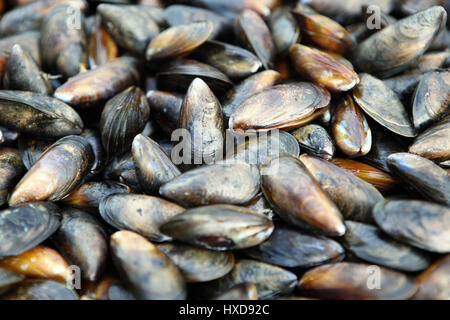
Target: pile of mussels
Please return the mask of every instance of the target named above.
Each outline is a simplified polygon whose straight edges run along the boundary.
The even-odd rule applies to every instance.
[[[0,262],[0,299],[16,299],[450,299],[450,50],[450,34],[447,13],[450,1],[430,0],[184,0],[166,1],[0,0]],[[201,162],[174,163],[174,132],[180,129],[194,136],[185,153],[192,155]],[[224,154],[224,138],[231,131],[232,151]],[[246,132],[257,134],[247,139],[237,139]],[[268,144],[278,147],[266,153]]]

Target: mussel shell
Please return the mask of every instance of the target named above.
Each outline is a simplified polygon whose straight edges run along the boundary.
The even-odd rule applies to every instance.
[[[412,279],[401,273],[384,268],[375,269],[379,272],[379,287],[375,290],[369,286],[369,276],[374,274],[370,265],[361,263],[354,263],[342,262],[340,263],[330,264],[317,267],[306,272],[299,281],[299,288],[302,294],[313,297],[328,299],[365,300],[397,300],[410,298],[415,292],[417,288]]]
[[[40,42],[43,65],[49,70],[56,71],[68,78],[77,75],[82,69],[88,65],[88,51],[87,36],[84,23],[84,14],[79,11],[77,7],[68,3],[56,7],[43,19],[41,30],[41,38]],[[73,18],[74,12],[77,12],[77,18],[79,25],[70,23]]]
[[[431,262],[431,257],[424,252],[420,250],[392,239],[385,235],[380,229],[375,226],[370,225],[354,221],[346,221],[347,231],[343,239],[345,248],[359,258],[373,264],[379,265],[398,270],[410,272],[415,272],[420,271],[428,267]]]
[[[404,141],[400,136],[393,133],[387,130],[382,127],[378,126],[374,123],[371,123],[372,135],[372,144],[371,151],[365,156],[360,158],[361,161],[366,163],[386,172],[389,172],[389,169],[386,163],[386,160],[389,155],[393,153],[406,151],[406,147]]]
[[[431,72],[424,75],[415,90],[413,98],[413,121],[415,129],[421,131],[437,120],[450,113],[449,109],[450,101],[450,70],[439,72]]]
[[[298,6],[292,13],[299,23],[303,35],[307,37],[307,39],[311,41],[318,46],[324,49],[336,52],[343,53],[353,46],[354,44],[353,40],[349,32],[341,25],[327,16],[321,15],[309,10],[305,10]]]
[[[153,12],[154,8],[136,5],[129,5],[125,6],[108,4],[101,4],[97,7],[97,11],[101,16],[102,22],[108,32],[119,45],[129,51],[138,55],[144,55],[146,49],[149,43],[159,32],[158,24],[153,19]]]
[[[258,71],[262,66],[261,61],[252,53],[240,47],[218,41],[210,40],[201,45],[193,54],[194,58],[200,61],[208,64],[216,68],[221,71],[231,79],[236,80],[248,77]]]
[[[435,71],[438,69],[443,68],[447,64],[450,57],[450,51],[446,50],[447,51],[436,52],[432,52],[424,54],[421,58],[420,57],[412,67],[406,70],[406,74],[424,74],[431,71]]]
[[[323,86],[329,90],[338,92],[350,90],[358,84],[360,80],[358,76],[353,69],[332,55],[326,52],[299,44],[294,44],[290,49],[290,60],[295,70],[300,76],[305,77],[318,84]]]
[[[118,229],[124,229],[133,231],[142,235],[150,240],[159,242],[171,240],[171,238],[160,231],[160,226],[174,217],[184,212],[184,208],[174,203],[158,198],[150,196],[134,194],[113,194],[104,198],[100,203],[99,210],[102,217],[107,223]]]
[[[84,138],[88,141],[92,148],[95,158],[94,163],[91,169],[91,175],[95,175],[101,172],[104,168],[106,160],[104,156],[104,152],[103,148],[100,134],[96,129],[84,129],[80,136]]]
[[[121,280],[120,280],[115,276],[109,275],[105,275],[95,282],[86,282],[82,289],[82,300],[134,300],[136,299],[132,293]]]
[[[272,69],[276,53],[276,49],[269,29],[262,18],[254,11],[245,8],[236,18],[235,23],[235,33],[238,40],[243,46],[257,55],[266,69]]]
[[[422,273],[415,279],[419,287],[417,293],[413,297],[413,299],[422,300],[450,300],[450,293],[448,289],[450,285],[450,279],[448,275],[450,271],[450,255],[446,255],[436,261],[427,269]]]
[[[267,170],[266,174],[262,175],[262,190],[274,209],[280,216],[285,221],[297,227],[303,228],[320,232],[330,236],[342,236],[345,232],[345,228],[342,216],[337,207],[321,189],[317,183],[300,160],[293,156],[282,155],[272,159],[266,164],[261,166],[261,170]]]
[[[76,265],[80,267],[82,277],[90,281],[95,281],[99,277],[105,266],[108,255],[108,243],[106,234],[99,222],[87,213],[79,210],[70,208],[62,211],[62,216],[61,225],[57,232],[52,237],[53,242],[58,249],[62,254],[72,265]]]
[[[4,268],[20,274],[22,274],[28,277],[34,277],[58,281],[59,282],[65,282],[70,280],[71,271],[67,262],[57,251],[49,247],[41,245],[39,245],[18,255],[0,260],[0,268]]]
[[[79,298],[77,294],[74,290],[69,289],[66,285],[58,282],[48,280],[32,279],[27,279],[16,286],[6,294],[2,296],[2,299],[9,300],[78,300]]]
[[[214,94],[205,82],[199,78],[195,78],[190,85],[186,94],[180,111],[179,128],[187,130],[190,135],[191,143],[187,143],[183,139],[182,146],[189,149],[184,151],[190,153],[190,161],[183,161],[185,165],[192,164],[212,163],[223,158],[224,136],[224,126],[222,108]]]
[[[422,133],[416,138],[414,142],[409,148],[409,152],[422,156],[422,157],[437,161],[445,161],[450,159],[450,116],[446,116],[442,121],[431,127]]]
[[[111,36],[107,31],[105,27],[101,25],[101,19],[100,15],[96,15],[94,19],[93,25],[90,31],[88,31],[89,51],[89,65],[92,70],[108,62],[117,58],[119,53],[119,49],[117,44]]]
[[[0,74],[3,74],[4,67],[7,62],[7,60],[14,45],[19,44],[34,60],[40,67],[41,63],[41,55],[39,45],[41,35],[39,31],[30,31],[0,39]]]
[[[134,138],[132,146],[132,152],[135,166],[136,174],[139,180],[139,182],[144,191],[149,194],[158,194],[159,188],[163,185],[181,174],[180,170],[175,166],[157,142],[153,141],[152,139],[140,134]]]
[[[371,184],[375,187],[381,192],[386,192],[391,191],[397,187],[398,183],[392,176],[385,172],[372,166],[356,161],[349,159],[339,158],[335,158],[331,160],[332,163],[341,168],[350,172],[359,178]]]
[[[184,95],[177,93],[155,90],[149,90],[146,95],[150,108],[159,126],[165,133],[170,134],[176,129],[178,128],[179,119],[179,115],[183,100]]]
[[[442,253],[450,252],[450,209],[444,206],[427,202],[415,200],[393,200],[378,203],[375,207],[373,213],[376,222],[382,230],[394,238],[398,240],[428,251]]]
[[[280,75],[278,72],[271,70],[266,70],[257,73],[247,78],[232,88],[225,96],[223,103],[223,108],[224,116],[228,119],[237,107],[246,99],[252,95],[257,93],[274,85],[278,81],[280,80]]]
[[[24,170],[24,167],[20,155],[16,149],[4,148],[0,148],[0,206],[6,203],[8,195],[10,191],[21,176]]]
[[[348,23],[353,22],[358,19],[360,19],[361,13],[361,7],[364,5],[375,5],[379,6],[380,10],[384,12],[389,13],[394,9],[395,5],[395,1],[391,0],[311,0],[307,1],[302,1],[312,8],[317,11],[324,15],[329,16],[341,23]]]
[[[290,84],[277,85],[262,91],[251,96],[242,102],[234,111],[230,117],[229,124],[230,129],[240,130],[254,129],[259,130],[282,129],[290,129],[298,127],[311,121],[326,110],[330,101],[330,95],[328,91],[311,83],[303,82],[298,82]]]
[[[372,222],[372,210],[376,203],[383,200],[383,197],[379,191],[370,184],[360,179],[348,172],[323,159],[304,154],[300,156],[300,160],[317,182],[321,188],[337,206],[345,218],[359,221]]]
[[[26,5],[19,6],[7,12],[2,18],[0,24],[0,34],[2,37],[27,31],[40,29],[42,21],[54,8],[60,5],[70,3],[78,9],[82,11],[87,7],[86,1],[82,0],[41,0],[37,1],[34,1]]]
[[[252,211],[246,208],[229,205],[211,205],[187,210],[181,214],[172,218],[161,227],[161,231],[177,240],[209,249],[223,251],[227,250],[247,248],[259,244],[269,237],[274,228],[272,221],[260,214]]]
[[[214,300],[257,300],[258,298],[258,294],[256,286],[252,283],[246,282],[245,283],[241,283],[237,284],[214,298]]]
[[[97,209],[102,199],[112,194],[121,193],[128,193],[132,190],[126,185],[118,182],[112,181],[106,181],[99,182],[88,182],[82,185],[62,201],[71,206],[86,209]]]
[[[93,164],[94,158],[91,146],[85,139],[78,136],[67,136],[57,141],[44,152],[16,186],[11,195],[9,202],[10,205],[16,205],[25,202],[44,200],[57,201],[65,198],[78,187],[89,172]],[[40,187],[45,186],[45,188]]]
[[[333,158],[335,151],[335,145],[333,140],[328,133],[322,126],[314,124],[308,124],[297,129],[291,132],[291,133],[297,140],[302,148],[309,154],[329,160],[329,159]]]
[[[286,295],[293,291],[294,288],[297,283],[297,276],[293,273],[282,268],[258,261],[250,260],[240,260],[235,265],[232,271],[222,278],[209,283],[205,286],[204,291],[211,296],[215,296],[224,293],[231,288],[238,284],[245,283],[252,283],[255,285],[259,299],[269,299],[281,295]]]
[[[135,191],[140,190],[139,182],[136,175],[132,153],[130,152],[123,155],[114,157],[108,166],[104,169],[104,178],[110,180],[117,180],[131,187],[132,190]]]
[[[111,61],[95,69],[80,74],[71,78],[57,89],[54,94],[54,97],[71,105],[79,107],[87,107],[100,102],[108,100],[116,94],[137,83],[139,79],[138,66],[138,61],[134,58],[124,56]]]
[[[450,175],[446,171],[430,160],[410,153],[396,153],[390,155],[387,159],[387,163],[391,173],[412,188],[427,198],[431,200],[445,205],[450,206]]]
[[[60,224],[60,210],[54,205],[50,203],[36,202],[17,206],[19,207],[5,209],[0,212],[0,228],[2,231],[0,235],[0,258],[18,255],[40,244],[56,231]]]
[[[157,79],[158,89],[185,93],[192,81],[196,78],[201,78],[212,90],[218,94],[222,94],[231,88],[234,85],[228,77],[217,69],[206,64],[190,59],[180,59],[182,60],[177,60],[170,64],[163,70],[157,74]]]
[[[282,57],[286,56],[289,52],[290,47],[295,43],[300,42],[300,29],[296,21],[290,11],[288,7],[280,6],[273,11],[270,18],[270,28],[272,33],[273,41],[277,51],[278,56]]]
[[[281,154],[288,154],[297,157],[300,153],[299,145],[295,138],[289,133],[282,131],[269,131],[262,134],[253,133],[249,132],[248,136],[245,135],[241,136],[235,136],[235,152],[226,155],[227,160],[233,159],[246,162],[254,165],[258,165],[267,163],[271,157],[275,157]]]
[[[410,74],[404,74],[390,78],[384,80],[384,83],[403,101],[409,103],[411,94],[412,94],[423,76],[424,75]]]
[[[413,64],[428,48],[436,37],[445,26],[446,18],[447,15],[445,9],[439,6],[435,6],[426,10],[422,11],[398,21],[397,23],[393,24],[374,34],[359,45],[354,53],[354,61],[357,67],[364,72],[371,73],[380,78],[385,78],[401,72]]]
[[[366,155],[370,151],[372,143],[372,133],[367,121],[362,112],[354,103],[351,96],[347,95],[342,100],[337,106],[333,113],[331,129],[336,145],[341,152],[352,158]]]
[[[258,168],[243,162],[226,162],[203,166],[197,169],[191,170],[177,177],[161,186],[159,192],[162,196],[178,203],[186,207],[216,204],[243,204],[248,202],[254,198],[260,189],[260,176]]]
[[[231,0],[227,1],[217,0],[187,0],[193,5],[194,5],[208,8],[215,11],[215,12],[220,13],[226,16],[230,16],[234,13],[236,14],[243,11],[244,9],[248,9],[252,10],[265,17],[270,14],[270,10],[264,3],[264,1],[254,0]]]
[[[11,53],[5,66],[3,77],[3,88],[6,89],[26,91],[29,91],[46,95],[52,94],[53,90],[48,79],[39,68],[36,63],[24,49],[18,44],[11,49]]]
[[[339,259],[344,253],[344,249],[335,241],[322,236],[310,234],[305,232],[287,227],[279,227],[277,226],[269,239],[257,246],[244,250],[245,254],[255,259],[271,264],[283,267],[296,268],[307,268]]]
[[[28,170],[34,165],[43,152],[55,142],[54,139],[36,138],[29,136],[21,135],[18,140],[18,146],[20,154],[23,164],[26,168]]]
[[[142,299],[161,300],[159,299],[172,300],[184,299],[186,295],[185,285],[181,274],[173,262],[153,244],[134,232],[128,231],[118,231],[112,235],[110,240],[111,250],[114,262],[118,270],[120,270],[122,276],[130,286],[137,298]]]
[[[213,25],[213,30],[210,35],[208,39],[213,39],[222,34],[228,29],[228,24],[226,19],[220,15],[214,12],[207,9],[178,4],[169,6],[164,10],[164,16],[166,20],[170,26],[174,26],[182,24],[186,24],[195,21],[199,21],[206,20],[210,21]]]
[[[116,154],[120,154],[126,151],[131,147],[134,137],[143,130],[150,114],[150,109],[143,91],[138,87],[132,86],[115,96],[107,102],[103,110],[100,121],[100,126],[102,143],[107,153],[107,157],[110,158]]]
[[[24,276],[15,273],[6,269],[0,268],[0,295],[7,291],[11,287],[15,284],[21,282],[24,278]]]
[[[149,44],[145,53],[147,61],[154,61],[168,59],[183,56],[197,48],[209,38],[213,30],[213,23],[205,19],[205,21],[195,21],[190,23],[171,27],[158,34]]]
[[[232,270],[234,266],[234,255],[230,252],[221,252],[204,249],[182,244],[175,244],[168,243],[156,245],[158,246],[156,247],[170,258],[180,270],[186,282],[204,282],[214,280],[222,277]]]
[[[40,94],[31,92],[2,90],[0,93],[0,112],[2,116],[0,119],[0,124],[13,130],[43,137],[52,137],[57,138],[72,134],[80,134],[84,125],[80,117],[71,107],[56,99]]]
[[[365,73],[360,75],[360,82],[353,91],[353,97],[358,106],[362,108],[367,115],[380,124],[389,130],[399,135],[406,137],[415,137],[417,134],[412,125],[408,114],[405,108],[397,96],[383,81],[378,79],[371,75]]]

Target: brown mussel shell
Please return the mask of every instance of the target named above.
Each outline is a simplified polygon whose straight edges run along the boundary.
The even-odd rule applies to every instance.
[[[330,236],[342,236],[345,232],[345,227],[342,216],[337,207],[320,187],[308,171],[304,164],[297,158],[293,156],[282,155],[274,158],[266,164],[261,166],[261,170],[266,170],[264,175],[262,175],[262,189],[266,197],[274,209],[281,217],[285,221],[297,227],[304,228],[320,232]]]
[[[380,78],[385,78],[401,72],[413,64],[428,48],[439,33],[444,28],[447,14],[444,8],[439,6],[434,7],[424,10],[400,20],[396,23],[387,27],[371,36],[358,45],[354,54],[354,61],[359,70],[364,72],[371,73]]]
[[[237,284],[214,298],[214,300],[258,300],[258,294],[256,286],[252,283],[246,282],[245,283],[241,283]]]
[[[209,38],[213,30],[213,24],[207,20],[205,21],[195,21],[187,24],[175,26],[165,30],[156,36],[149,44],[145,53],[147,61],[154,61],[161,60],[183,56],[197,48]]]
[[[19,153],[16,149],[6,148],[0,148],[0,206],[7,202],[8,195],[11,190],[23,174],[24,170],[24,166],[22,162],[21,157]]]
[[[365,73],[360,75],[360,82],[353,91],[353,97],[358,106],[362,108],[366,114],[378,123],[396,134],[406,137],[415,137],[417,134],[412,125],[408,114],[405,108],[397,96],[383,81],[378,79],[371,75]]]
[[[280,80],[280,75],[278,72],[271,70],[265,70],[250,76],[242,81],[231,89],[225,96],[223,104],[223,110],[225,118],[229,119],[231,115],[238,106],[246,99],[252,95],[257,93],[274,85],[278,81]]]
[[[29,170],[36,162],[43,152],[56,141],[53,139],[38,138],[34,138],[30,136],[21,135],[18,140],[18,146],[21,158],[26,169]]]
[[[105,64],[93,70],[88,71],[71,78],[57,89],[54,94],[54,97],[69,104],[80,108],[90,106],[96,103],[102,102],[111,98],[116,94],[137,83],[139,79],[138,66],[138,61],[133,57],[120,57]]]
[[[40,94],[31,92],[2,90],[0,93],[0,112],[2,115],[0,118],[0,124],[18,132],[47,137],[57,138],[72,134],[80,134],[84,125],[78,113],[65,103],[53,98]]]
[[[333,113],[331,129],[337,147],[342,153],[351,158],[367,155],[366,154],[370,151],[372,143],[372,133],[367,121],[361,110],[355,105],[351,96],[346,95],[337,106]]]
[[[450,279],[448,275],[450,271],[450,255],[446,255],[436,261],[427,269],[422,273],[415,279],[418,284],[418,289],[417,293],[413,297],[413,299],[418,300],[450,300],[450,293],[448,289],[450,285]]]
[[[360,81],[358,76],[352,68],[335,57],[335,56],[325,52],[299,44],[294,44],[290,49],[290,60],[295,70],[300,76],[305,77],[314,82],[325,87],[329,90],[337,92],[348,91],[357,85]]]
[[[228,250],[248,248],[259,244],[269,237],[274,228],[273,222],[265,216],[245,208],[229,205],[210,205],[187,210],[171,219],[161,227],[161,231],[166,234],[177,240],[212,250],[224,251]]]
[[[345,218],[348,219],[366,222],[373,222],[372,215],[372,209],[378,202],[383,200],[383,197],[379,191],[370,184],[360,179],[348,172],[323,159],[304,154],[300,156],[300,160],[308,170],[321,188],[337,206]]]
[[[113,260],[122,277],[127,283],[138,299],[161,300],[172,300],[185,299],[186,295],[185,283],[180,272],[172,261],[153,244],[141,236],[131,231],[119,231],[110,236],[110,243]]]
[[[311,83],[303,82],[297,82],[290,84],[277,85],[262,91],[251,96],[242,102],[234,111],[230,117],[229,122],[230,129],[239,130],[255,129],[258,130],[283,129],[287,130],[301,126],[311,121],[319,115],[326,111],[330,101],[330,95],[328,91]]]
[[[257,55],[266,69],[272,69],[276,53],[276,49],[269,29],[263,19],[254,11],[245,8],[236,18],[235,23],[235,33],[238,40],[243,46]]]
[[[368,278],[373,272],[368,264],[341,262],[342,263],[329,264],[317,267],[306,272],[299,281],[298,287],[301,293],[313,297],[327,299],[368,300],[397,300],[410,298],[415,292],[417,288],[412,279],[401,273],[384,268],[376,267],[379,274],[379,289],[375,290],[370,287],[376,285],[369,282]]]
[[[45,18],[42,23],[40,44],[43,64],[46,69],[58,72],[68,78],[77,75],[81,70],[86,69],[88,62],[88,51],[87,36],[84,23],[84,15],[78,11],[77,19],[80,20],[75,23],[73,17],[74,13],[79,9],[69,3],[55,7]]]
[[[56,201],[63,199],[76,189],[81,184],[93,165],[94,158],[91,146],[85,139],[78,136],[66,136],[56,142],[45,151],[15,187],[9,200],[11,206],[26,202],[43,200]]]
[[[300,29],[296,21],[290,11],[288,7],[284,6],[280,6],[275,9],[271,14],[269,23],[273,38],[273,41],[277,51],[278,56],[282,57],[286,56],[289,52],[290,47],[295,43],[300,42]]]

